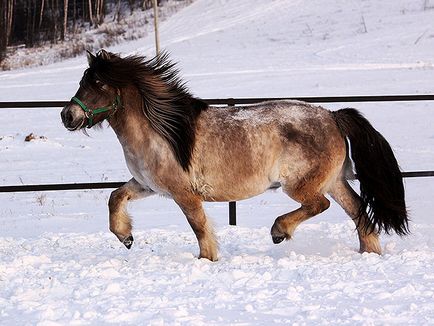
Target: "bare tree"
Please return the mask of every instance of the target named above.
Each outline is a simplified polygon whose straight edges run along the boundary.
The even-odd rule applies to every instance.
[[[3,60],[6,54],[7,40],[6,34],[7,18],[7,3],[8,2],[4,1],[0,4],[0,62]]]
[[[96,17],[96,24],[99,25],[103,22],[104,18],[104,0],[96,0],[95,5]]]
[[[64,11],[63,20],[63,27],[61,37],[62,40],[66,40],[65,39],[67,33],[68,15],[68,0],[64,0],[64,8],[63,13]]]
[[[143,0],[143,8],[146,10],[152,8],[153,4],[153,1],[151,0]]]
[[[0,62],[6,55],[6,50],[9,43],[12,29],[13,19],[13,15],[15,4],[15,0],[3,0],[0,5]]]
[[[39,19],[38,28],[40,29],[42,24],[44,11],[45,4],[45,0],[41,0],[41,4],[40,8]]]
[[[92,0],[88,0],[88,4],[89,16],[89,20],[92,25],[94,24],[93,14],[92,5]]]
[[[6,29],[6,34],[7,44],[9,41],[12,29],[13,17],[14,8],[15,4],[15,0],[7,0],[7,13],[6,20],[7,24]]]
[[[36,6],[36,0],[26,0],[25,5],[26,3],[25,10],[25,39],[24,39],[26,47],[32,47],[35,45],[36,37],[35,29],[36,25],[36,17],[37,13]]]
[[[120,14],[121,6],[121,0],[117,0],[116,8],[115,11],[113,19],[113,21],[115,21],[119,22],[121,18],[121,12]]]

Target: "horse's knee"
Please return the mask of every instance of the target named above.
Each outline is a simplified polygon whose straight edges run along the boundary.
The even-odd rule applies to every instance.
[[[109,230],[113,233],[122,241],[125,237],[129,236],[132,228],[131,224],[131,220],[126,211],[124,206],[127,200],[127,195],[124,190],[120,188],[112,192],[110,196],[108,204],[109,208]]]
[[[120,189],[117,189],[112,192],[111,193],[109,198],[108,205],[110,209],[111,210],[119,206],[120,193]]]
[[[117,191],[119,190],[114,190],[116,191],[111,192],[108,203],[108,205],[110,212],[112,212],[118,204],[118,198]]]
[[[309,202],[309,204],[304,204],[303,207],[310,216],[314,216],[319,214],[326,210],[330,207],[330,202],[326,197],[322,196],[318,198],[317,198],[313,201]]]

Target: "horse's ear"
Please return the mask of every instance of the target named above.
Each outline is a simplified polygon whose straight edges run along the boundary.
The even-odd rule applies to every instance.
[[[104,60],[109,60],[111,57],[111,53],[108,52],[103,49],[102,49],[98,52],[97,56]]]
[[[92,64],[94,61],[96,57],[89,51],[87,49],[87,57],[89,65],[89,66],[92,65]]]

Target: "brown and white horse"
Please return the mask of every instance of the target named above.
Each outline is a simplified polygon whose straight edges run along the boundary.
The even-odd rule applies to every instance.
[[[62,111],[61,116],[65,127],[72,131],[93,126],[107,119],[120,141],[132,179],[120,188],[112,192],[109,202],[110,229],[129,250],[133,242],[131,219],[126,210],[127,202],[157,193],[172,198],[181,208],[198,239],[201,257],[214,261],[218,258],[215,234],[202,206],[202,201],[235,201],[261,194],[274,184],[280,184],[286,194],[301,204],[299,209],[277,217],[271,229],[272,241],[277,243],[290,238],[300,223],[326,210],[330,204],[325,195],[329,194],[354,221],[358,232],[361,252],[381,253],[378,235],[383,230],[387,233],[393,230],[400,235],[408,233],[408,222],[401,174],[390,145],[356,109],[343,109],[332,112],[320,107],[297,101],[278,101],[259,103],[255,105],[231,108],[213,107],[192,96],[178,77],[177,71],[165,53],[147,61],[141,56],[122,57],[102,50],[96,55],[88,54],[89,68],[85,71],[77,93]],[[352,170],[351,155],[360,184],[360,197],[347,183],[346,178]]]

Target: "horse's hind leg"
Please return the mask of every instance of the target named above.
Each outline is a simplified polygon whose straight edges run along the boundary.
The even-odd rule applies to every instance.
[[[128,201],[146,197],[153,194],[152,190],[143,187],[133,178],[122,186],[111,193],[108,205],[109,207],[109,215],[110,231],[114,233],[121,242],[129,249],[130,249],[133,243],[133,238],[131,233],[132,229],[132,224],[131,219],[126,210],[126,205]]]
[[[299,197],[295,195],[291,195],[291,197],[301,203],[301,207],[296,210],[278,217],[275,221],[271,229],[271,233],[272,239],[275,244],[279,243],[286,239],[289,240],[292,236],[297,226],[304,221],[322,212],[328,208],[330,204],[329,200],[322,194],[319,193],[305,198]]]
[[[332,197],[345,211],[352,219],[356,226],[360,244],[360,252],[373,252],[381,255],[381,247],[379,241],[379,236],[378,234],[370,222],[366,213],[362,214],[359,214],[359,209],[362,202],[360,197],[345,180],[338,180],[330,189],[329,193]]]
[[[178,204],[185,215],[197,238],[199,244],[200,250],[199,258],[206,258],[212,261],[216,261],[218,259],[217,254],[217,243],[212,226],[208,220],[203,209],[201,199],[194,195],[183,195],[174,197],[175,202]]]

